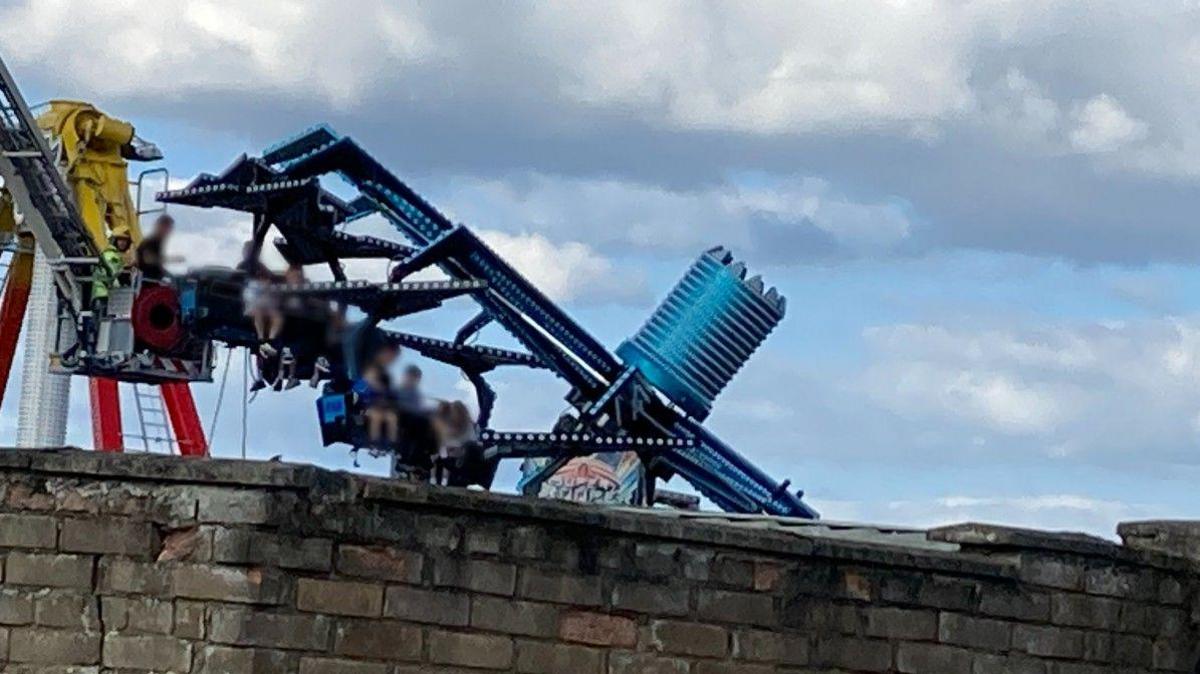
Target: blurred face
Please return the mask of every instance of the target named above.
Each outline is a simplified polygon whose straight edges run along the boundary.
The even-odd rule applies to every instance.
[[[155,231],[160,237],[164,237],[170,235],[174,228],[174,220],[170,218],[160,218],[155,221]]]
[[[285,273],[285,279],[288,283],[297,284],[303,282],[304,278],[303,272],[298,268],[289,268]]]
[[[403,381],[404,385],[415,388],[421,383],[421,373],[407,372],[404,374]]]
[[[114,240],[114,247],[119,251],[124,252],[128,250],[131,243],[131,239],[124,237],[119,237]]]
[[[385,348],[380,350],[378,358],[380,364],[384,366],[388,366],[395,362],[399,355],[398,349],[390,348]]]

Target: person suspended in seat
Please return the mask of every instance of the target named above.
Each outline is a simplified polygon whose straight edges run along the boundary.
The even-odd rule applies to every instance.
[[[456,484],[455,477],[463,473],[470,458],[472,445],[478,438],[475,420],[464,403],[458,400],[451,402],[441,400],[434,414],[432,422],[438,439],[438,454],[434,462],[434,483],[442,485]]]
[[[428,412],[421,388],[421,383],[423,375],[422,370],[417,365],[411,364],[404,368],[403,374],[400,385],[396,392],[396,401],[401,410],[415,414],[423,414]]]
[[[391,343],[384,343],[377,348],[369,361],[362,370],[360,378],[354,385],[357,403],[362,409],[366,422],[367,440],[372,447],[395,447],[400,439],[399,416],[396,404],[396,397],[392,387],[390,368],[399,357],[399,347]]]
[[[270,287],[274,281],[274,275],[264,266],[260,264],[248,266],[248,276],[243,291],[243,301],[246,316],[251,319],[258,343],[258,355],[263,358],[274,358],[279,354],[274,342],[283,328],[283,321],[277,296],[272,292]]]
[[[164,252],[166,243],[174,230],[175,220],[169,215],[164,213],[156,218],[150,234],[144,237],[137,247],[135,255],[135,263],[142,275],[143,280],[148,280],[154,282],[161,282],[168,276],[165,267],[166,258]]]

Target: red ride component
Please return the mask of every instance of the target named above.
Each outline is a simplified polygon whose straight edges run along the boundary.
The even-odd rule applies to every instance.
[[[94,450],[104,452],[123,452],[123,436],[118,384],[117,380],[95,377],[88,379],[92,414]]]
[[[200,420],[188,382],[168,382],[160,385],[162,395],[179,448],[180,454],[184,456],[202,457],[208,455],[208,446]]]
[[[136,339],[149,348],[159,353],[170,353],[179,345],[184,336],[178,294],[174,288],[164,285],[147,285],[142,287],[134,302],[131,319]]]
[[[33,267],[32,236],[21,236],[21,245],[27,248],[16,254],[9,267],[3,298],[0,302],[0,401],[2,401],[13,361],[30,293]]]

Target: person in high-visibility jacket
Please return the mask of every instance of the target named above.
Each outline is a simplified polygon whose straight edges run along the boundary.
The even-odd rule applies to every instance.
[[[128,228],[120,224],[111,230],[109,238],[109,246],[102,251],[98,262],[93,268],[91,287],[91,317],[84,321],[81,343],[82,349],[79,355],[84,356],[96,348],[96,340],[100,323],[107,314],[110,291],[120,285],[120,275],[128,265],[127,255],[133,241]]]
[[[111,232],[109,238],[109,246],[101,252],[99,263],[93,268],[91,297],[94,315],[98,318],[106,314],[108,297],[112,288],[119,286],[119,275],[127,265],[127,254],[130,248],[132,241],[128,228],[124,226],[117,226]]]

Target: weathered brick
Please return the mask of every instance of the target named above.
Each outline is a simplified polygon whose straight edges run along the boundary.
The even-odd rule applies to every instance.
[[[560,607],[555,605],[521,601],[480,595],[471,598],[470,623],[472,627],[483,630],[538,637],[549,638],[557,636]]]
[[[315,571],[329,571],[332,565],[332,541],[323,538],[286,536],[243,529],[217,528],[213,534],[213,561],[225,563],[278,566],[282,568]]]
[[[836,604],[824,599],[816,599],[809,597],[799,597],[785,603],[782,613],[782,623],[786,626],[812,633],[824,635],[832,633],[851,634],[858,633],[864,620],[861,607],[856,605]]]
[[[623,616],[589,612],[573,611],[562,614],[558,633],[560,638],[565,641],[599,646],[618,647],[633,647],[637,642],[637,625],[632,619]]]
[[[205,635],[205,607],[203,603],[184,600],[176,600],[175,607],[172,633],[178,636],[191,639],[202,639]]]
[[[761,593],[739,592],[705,589],[697,590],[697,616],[704,620],[760,626],[772,626],[777,624],[777,619],[773,596]]]
[[[688,674],[689,668],[689,661],[679,658],[659,656],[651,654],[622,651],[614,651],[609,654],[609,667],[608,674]]]
[[[1182,644],[1178,639],[1158,639],[1153,643],[1152,664],[1153,669],[1177,672],[1193,672],[1195,664],[1195,647]]]
[[[10,630],[9,651],[9,659],[14,662],[23,663],[35,663],[49,665],[87,665],[99,663],[101,648],[101,635],[96,632],[86,632],[23,627]]]
[[[1048,594],[998,588],[989,588],[982,593],[980,601],[980,612],[989,616],[1025,621],[1042,622],[1048,622],[1050,617],[1050,600]]]
[[[429,660],[436,664],[445,664],[483,669],[507,669],[512,666],[514,658],[513,642],[510,638],[488,635],[460,633],[432,630],[429,635]]]
[[[455,518],[439,516],[426,515],[417,519],[415,535],[418,542],[426,549],[433,552],[452,552],[458,550],[462,541],[462,533],[460,523]]]
[[[584,606],[599,606],[602,602],[602,584],[598,577],[572,575],[546,571],[531,567],[524,567],[521,572],[518,593],[521,597],[543,601]]]
[[[50,517],[37,515],[17,514],[0,514],[0,547],[13,548],[55,548],[58,530],[56,519]]]
[[[452,558],[437,559],[433,566],[433,582],[438,586],[462,588],[475,592],[506,596],[511,596],[515,590],[516,576],[516,567],[511,564],[485,560],[467,560]]]
[[[173,530],[165,533],[163,538],[161,547],[156,558],[157,562],[179,561],[208,562],[213,560],[213,530],[207,527],[192,526],[186,528]]]
[[[664,620],[652,622],[650,626],[650,646],[655,650],[671,654],[707,657],[724,657],[729,651],[729,636],[727,631],[720,627],[698,623]]]
[[[185,598],[256,604],[281,604],[287,601],[289,588],[285,577],[276,570],[268,568],[248,568],[206,565],[184,564],[175,567],[171,573],[171,585],[174,595]]]
[[[22,591],[10,589],[2,589],[0,593],[0,624],[9,625],[25,625],[33,622],[34,609],[31,591]]]
[[[688,612],[688,604],[689,590],[684,586],[617,581],[612,587],[610,605],[617,609],[657,616],[685,616]]]
[[[334,633],[334,653],[357,658],[382,659],[401,661],[415,661],[421,658],[423,640],[421,629],[414,626],[386,621],[342,620],[337,623]]]
[[[711,564],[709,578],[710,582],[746,590],[753,589],[755,578],[754,560],[728,555],[716,555]]]
[[[1010,645],[1012,626],[1009,622],[955,613],[943,613],[939,615],[938,641],[947,644],[994,651],[1007,649]]]
[[[210,639],[217,643],[251,646],[286,648],[323,651],[329,646],[331,628],[330,620],[324,616],[308,614],[279,614],[237,607],[212,607],[210,611]]]
[[[465,626],[469,623],[470,603],[468,595],[457,592],[430,590],[401,586],[392,586],[387,588],[385,595],[384,615],[390,617],[416,622],[453,626]]]
[[[520,641],[517,645],[517,655],[516,666],[517,672],[531,674],[559,674],[568,672],[572,674],[602,674],[604,667],[604,651],[580,646],[531,641]]]
[[[465,543],[467,554],[497,555],[502,551],[503,537],[501,531],[494,529],[468,529],[465,536]]]
[[[1120,620],[1121,603],[1114,599],[1069,593],[1057,593],[1051,599],[1051,621],[1056,624],[1071,626],[1110,630],[1116,629]]]
[[[880,598],[887,602],[914,606],[966,612],[974,610],[977,605],[980,592],[979,583],[956,578],[950,578],[942,576],[891,571],[880,580]]]
[[[932,611],[923,611],[889,607],[869,607],[864,612],[866,635],[896,640],[934,640],[938,631],[937,614]]]
[[[94,631],[100,628],[98,604],[96,597],[90,594],[84,594],[68,590],[43,590],[35,596],[35,623],[42,626],[72,628],[83,631]]]
[[[235,524],[268,524],[277,520],[288,511],[294,496],[255,490],[247,490],[218,487],[196,487],[190,488],[188,495],[195,499],[197,521],[204,523]]]
[[[421,583],[423,557],[418,553],[379,547],[367,547],[351,545],[339,545],[338,549],[336,567],[340,574],[349,576],[414,584]]]
[[[146,559],[157,556],[159,548],[158,534],[150,523],[110,518],[101,519],[67,519],[62,524],[59,548],[66,552],[120,555]]]
[[[1012,643],[1013,648],[1032,655],[1063,658],[1082,658],[1084,649],[1083,632],[1078,630],[1047,626],[1019,624],[1013,628]]]
[[[732,662],[698,661],[693,669],[694,674],[775,674],[776,670],[773,665],[751,664],[743,662]]]
[[[1027,583],[1060,589],[1076,591],[1082,590],[1084,586],[1084,571],[1083,566],[1072,560],[1036,555],[1023,555],[1020,561],[1019,575],[1022,581]]]
[[[299,674],[390,674],[391,670],[388,665],[379,663],[359,662],[359,661],[319,657],[301,657],[299,668]]]
[[[296,656],[285,652],[271,649],[237,648],[222,646],[205,646],[197,656],[196,674],[273,674],[294,671]]]
[[[734,632],[732,654],[735,659],[760,662],[778,662],[784,659],[785,638],[783,634],[765,630],[743,629]]]
[[[377,617],[382,615],[384,599],[384,586],[358,582],[321,580],[304,578],[299,580],[297,587],[297,608],[302,611],[361,617]]]
[[[101,558],[99,574],[99,584],[101,591],[107,594],[138,594],[152,596],[170,596],[172,581],[170,566],[165,565],[135,561],[126,558]]]
[[[754,567],[753,590],[765,592],[773,592],[781,586],[784,574],[784,570],[782,565],[777,563],[759,560],[755,562]]]
[[[157,635],[148,635],[134,636],[109,633],[104,638],[102,663],[105,667],[178,672],[188,672],[191,666],[191,646],[189,642],[169,636]]]
[[[1125,598],[1142,599],[1157,596],[1158,589],[1156,585],[1154,576],[1149,572],[1140,572],[1126,569],[1110,567],[1101,567],[1086,570],[1085,575],[1085,589],[1089,594],[1093,594]]]
[[[6,583],[16,585],[26,585],[62,588],[90,589],[92,585],[93,569],[93,558],[89,556],[72,555],[34,554],[14,551],[8,555],[6,562]]]
[[[902,642],[898,645],[896,653],[896,670],[908,674],[922,674],[936,672],[971,672],[972,656],[970,651],[956,647],[934,644]]]
[[[1012,653],[1002,655],[977,653],[973,665],[972,674],[1046,674],[1047,668],[1042,661]]]
[[[884,672],[890,670],[892,655],[892,647],[889,642],[880,640],[857,639],[842,637],[831,637],[817,639],[809,659],[813,665],[870,672]]]
[[[515,557],[525,559],[542,559],[547,555],[548,537],[544,529],[540,527],[524,526],[510,529],[507,533],[508,553]]]

